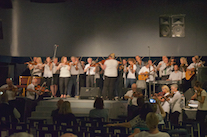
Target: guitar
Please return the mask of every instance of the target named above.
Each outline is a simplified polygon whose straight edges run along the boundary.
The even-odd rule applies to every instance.
[[[187,68],[186,73],[186,80],[190,80],[196,73],[196,68],[197,68],[203,65],[204,63],[205,65],[205,61],[203,61],[198,65],[200,66],[195,66],[197,67],[192,70],[188,70]]]
[[[149,76],[149,72],[145,72],[144,74],[140,74],[138,77],[138,80],[145,80],[146,81],[147,80]]]
[[[190,80],[196,73],[195,72],[196,69],[192,70],[186,70],[186,74],[185,77],[186,75],[186,80]]]

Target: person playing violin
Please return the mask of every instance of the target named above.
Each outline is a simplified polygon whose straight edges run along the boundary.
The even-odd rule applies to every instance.
[[[60,63],[58,62],[58,58],[54,58],[52,63],[53,67],[52,65],[53,80],[51,87],[52,97],[56,97],[57,89],[58,91],[59,79],[59,75],[60,71],[58,70],[57,69],[57,68]]]
[[[57,70],[60,70],[59,80],[59,84],[60,94],[61,94],[60,98],[66,98],[67,88],[68,87],[69,79],[71,76],[70,71],[71,67],[68,62],[67,59],[67,57],[63,56],[61,59],[61,63],[58,65]]]
[[[180,68],[179,66],[180,69],[179,70],[183,73],[182,78],[183,80],[185,77],[186,70],[188,66],[187,59],[183,57],[181,57],[180,60]]]
[[[162,56],[162,61],[159,62],[157,66],[157,71],[159,72],[159,76],[161,79],[162,75],[162,71],[160,69],[164,62],[164,60],[168,57],[166,56]]]
[[[123,59],[122,62],[122,63],[119,67],[119,81],[118,85],[119,83],[118,90],[121,91],[123,87],[126,87],[126,83],[127,73],[127,59]]]
[[[159,69],[162,77],[161,78],[162,80],[166,80],[170,77],[169,76],[173,69],[173,65],[170,65],[170,61],[169,63],[168,58],[164,58],[164,62],[160,65],[160,68],[158,64],[158,67]]]
[[[32,64],[29,64],[29,68],[32,72],[31,76],[36,76],[41,77],[42,75],[42,65],[43,65],[41,57],[37,57],[36,59],[36,63]]]
[[[26,91],[26,97],[32,100],[36,100],[40,97],[39,96],[43,94],[44,93],[37,91],[39,90],[35,90],[35,87],[39,84],[36,82],[38,82],[37,78],[33,77],[32,82],[32,83],[27,86],[27,91],[26,89],[27,93]]]
[[[135,72],[137,68],[135,64],[134,65],[135,60],[133,58],[129,58],[128,60],[129,66],[127,68],[128,73],[127,76],[126,83],[126,87],[124,88],[127,88],[130,84],[130,88],[133,83],[136,83],[136,79]]]
[[[118,62],[119,61],[115,60],[115,54],[113,53],[111,53],[108,58],[104,63],[103,65],[100,61],[99,63],[101,67],[104,71],[105,81],[104,79],[103,93],[102,91],[103,97],[104,99],[109,98],[111,101],[114,97],[114,88],[115,82],[117,78],[118,72],[117,74],[118,66]]]
[[[77,79],[79,74],[80,74],[79,70],[81,67],[81,65],[75,56],[71,56],[71,61],[73,62],[70,62],[71,70],[70,68],[71,77],[69,81],[67,93],[69,95],[66,97],[70,97],[71,96],[72,88],[73,84],[75,87],[75,97],[78,98],[79,96],[78,89],[76,89],[80,87],[77,87]]]
[[[85,87],[85,82],[86,84],[85,79],[86,81],[86,76],[84,70],[85,66],[85,62],[80,60],[83,58],[81,57],[82,58],[76,57],[76,60],[78,64],[77,66],[80,66],[78,72],[79,70],[79,92],[81,87]],[[79,96],[79,93],[78,94]]]
[[[96,69],[95,64],[92,64],[92,58],[89,58],[87,59],[88,63],[85,67],[84,70],[85,73],[86,71],[86,87],[93,87],[94,86],[94,82],[95,70]]]
[[[144,65],[144,63],[140,57],[140,56],[137,55],[135,58],[136,60],[136,76],[138,79],[138,75],[140,70]]]
[[[50,57],[47,57],[45,63],[41,66],[44,67],[43,78],[43,82],[46,82],[46,85],[49,90],[51,89],[51,85],[53,74],[52,73],[52,69],[53,65]]]
[[[13,83],[11,79],[9,78],[6,79],[6,84],[1,86],[0,89],[0,91],[5,92],[8,96],[8,100],[9,102],[16,99],[16,96],[18,92],[18,90],[17,86],[13,85]]]

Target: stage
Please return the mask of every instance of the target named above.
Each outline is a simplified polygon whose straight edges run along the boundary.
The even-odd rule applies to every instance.
[[[52,110],[58,109],[57,108],[56,104],[59,99],[60,99],[59,97],[55,98],[52,99],[48,97],[49,98],[44,98],[44,100],[41,100],[36,107],[35,112],[34,110],[29,118],[40,119],[47,119],[47,123],[52,123],[52,119],[51,114]],[[94,100],[78,99],[74,98],[70,97],[72,98],[66,98],[62,100],[67,101],[69,101],[71,104],[72,113],[76,116],[89,116],[89,113],[92,108],[93,110]],[[126,116],[127,114],[127,101],[117,101],[105,100],[104,103],[104,108],[108,110],[109,114],[109,118],[116,118],[119,116]]]

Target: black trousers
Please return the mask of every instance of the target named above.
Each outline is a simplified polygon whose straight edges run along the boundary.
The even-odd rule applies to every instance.
[[[69,77],[60,77],[59,80],[59,84],[60,94],[62,95],[66,95],[68,87]]]
[[[108,97],[111,101],[114,97],[114,91],[113,93],[114,89],[115,83],[117,77],[109,77],[105,76],[104,84],[102,94],[103,94],[103,98],[106,99]]]
[[[176,125],[178,125],[178,123],[180,112],[176,111],[172,113],[170,113],[170,120],[171,124]]]
[[[200,129],[201,137],[205,137],[205,133],[206,127],[205,122],[205,118],[207,115],[207,111],[198,110],[196,115],[196,119],[199,123],[200,125]]]

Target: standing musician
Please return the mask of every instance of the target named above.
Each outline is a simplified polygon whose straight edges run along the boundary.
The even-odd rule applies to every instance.
[[[95,67],[95,83],[96,87],[99,87],[102,92],[103,86],[103,78],[104,70],[101,69],[99,63],[95,63],[94,61]]]
[[[155,69],[153,66],[149,66],[151,65],[147,62],[145,62],[145,66],[143,66],[139,72],[139,77],[141,77],[141,75],[146,75],[146,79],[142,79],[142,80],[146,80],[146,82],[153,81],[155,80],[154,74],[156,70]]]
[[[202,67],[203,66],[202,61],[201,63],[198,57],[198,56],[194,56],[193,58],[192,56],[192,60],[193,64],[192,62],[187,68],[186,73],[186,80],[191,80],[191,86],[192,88],[195,82],[196,80],[197,82],[197,76],[195,75],[199,72],[196,71],[198,71],[198,67]]]
[[[41,57],[37,57],[36,60],[37,61],[33,63],[35,64],[29,64],[29,68],[32,72],[31,76],[36,76],[41,77],[42,75],[42,64],[43,66]]]
[[[120,90],[124,87],[126,87],[127,72],[127,60],[125,59],[122,60],[122,65],[119,66],[119,70],[120,76],[121,77],[120,80],[119,84]]]
[[[58,58],[54,58],[52,64],[53,66],[52,67],[53,79],[51,87],[52,97],[56,97],[57,89],[58,91],[59,79],[59,75],[60,71],[58,69],[57,71],[58,64],[59,66]]]
[[[201,137],[205,137],[205,128],[206,130],[205,118],[207,115],[207,92],[203,89],[201,88],[201,84],[197,81],[196,81],[194,86],[194,90],[196,91],[194,95],[190,98],[193,99],[194,99],[198,101],[198,108],[196,116],[196,120],[199,121],[200,125],[201,133]]]
[[[174,71],[170,74],[169,79],[166,80],[169,81],[181,81],[182,79],[183,74],[181,73],[183,72],[179,71],[179,68],[177,64],[175,65],[174,66]]]
[[[157,72],[157,68],[155,64],[153,64],[157,61],[155,60],[153,63],[152,60],[148,60],[148,63],[150,67],[150,71],[153,71],[155,73],[152,73],[155,81],[155,77],[157,77],[157,73],[155,72]]]
[[[36,100],[40,97],[38,96],[43,94],[43,93],[36,90],[35,91],[35,86],[37,86],[37,84],[38,80],[34,77],[33,76],[32,83],[27,86],[27,88],[26,97],[32,100]]]
[[[29,67],[30,73],[32,76],[32,72],[33,70],[32,65],[35,65],[36,63],[37,57],[33,57],[33,59],[30,59],[32,60],[23,64],[27,64],[28,69]]]
[[[157,69],[159,73],[159,77],[161,78],[162,77],[162,73],[160,69],[161,66],[164,62],[165,58],[167,58],[167,56],[162,56],[162,61],[159,62],[157,66]]]
[[[170,103],[171,107],[170,120],[171,123],[177,125],[178,125],[179,115],[181,114],[182,110],[182,109],[180,105],[181,101],[181,97],[182,97],[180,93],[177,89],[178,89],[178,85],[177,84],[173,84],[172,86],[171,84],[171,93],[172,93],[174,94],[172,98],[171,99],[167,98],[166,100]]]
[[[170,64],[170,62],[168,62],[168,58],[164,58],[164,62],[162,63],[161,63],[160,67],[158,66],[159,69],[161,73],[162,78],[161,76],[162,81],[163,80],[167,80],[169,77],[169,76],[173,69],[173,65]]]
[[[115,54],[113,53],[112,52],[109,56],[109,57],[104,63],[103,65],[100,61],[99,63],[101,67],[104,71],[105,80],[104,81],[103,91],[102,94],[103,92],[103,97],[104,99],[109,98],[111,100],[113,99],[113,95],[114,91],[113,93],[115,82],[117,77],[118,61],[113,58],[115,58]]]
[[[6,79],[6,84],[1,86],[0,89],[0,91],[5,92],[8,96],[8,100],[9,102],[16,99],[17,91],[18,93],[18,88],[14,85],[13,84],[12,80],[9,78]]]
[[[187,59],[183,57],[181,57],[180,60],[180,69],[179,69],[183,74],[182,79],[186,78],[185,77],[186,70],[188,66]]]
[[[89,58],[87,59],[88,63],[85,67],[84,70],[85,73],[86,71],[86,87],[93,87],[94,85],[95,70],[96,69],[95,64],[92,64],[92,58]]]
[[[77,90],[79,89],[76,89],[80,87],[77,87],[77,81],[78,83],[77,78],[79,74],[79,68],[81,68],[81,64],[78,62],[77,61],[75,56],[72,56],[71,59],[72,62],[70,62],[71,69],[70,70],[71,74],[71,78],[68,85],[68,89],[67,92],[69,96],[68,97],[72,96],[71,95],[72,87],[74,84],[75,88],[75,98],[78,98],[79,96],[79,94]]]
[[[44,67],[43,77],[43,81],[46,82],[46,85],[48,89],[51,89],[51,86],[50,88],[51,84],[53,75],[52,70],[53,65],[50,57],[47,57],[45,63],[42,65],[42,69]]]
[[[86,77],[84,70],[85,66],[85,62],[80,60],[80,62],[78,57],[77,56],[76,60],[78,64],[79,63],[81,67],[79,69],[79,91],[81,87],[85,87],[86,85],[86,81],[85,83]]]
[[[136,77],[135,73],[136,69],[137,69],[135,63],[134,65],[135,60],[133,58],[129,58],[128,60],[129,66],[127,68],[128,73],[127,76],[126,83],[126,87],[124,88],[127,88],[130,84],[130,88],[132,84],[135,83],[136,83]]]
[[[68,86],[70,75],[71,77],[70,71],[71,67],[68,61],[67,62],[67,57],[63,56],[61,59],[61,63],[58,65],[57,70],[60,70],[59,80],[59,84],[60,94],[61,94],[60,98],[66,98],[67,88]],[[69,97],[70,95],[69,93],[67,96]]]
[[[138,75],[140,70],[144,65],[144,63],[140,57],[140,56],[137,55],[135,58],[136,60],[136,76],[138,79]]]

